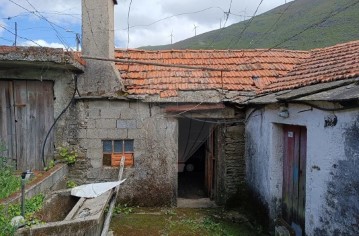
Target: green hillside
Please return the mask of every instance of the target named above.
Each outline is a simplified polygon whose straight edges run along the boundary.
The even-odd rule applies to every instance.
[[[251,20],[244,21],[225,28],[209,32],[169,45],[141,47],[143,49],[157,50],[162,49],[221,49],[276,48],[299,49],[304,50],[328,46],[343,42],[359,39],[359,0],[295,0],[294,2],[290,2],[255,17]]]

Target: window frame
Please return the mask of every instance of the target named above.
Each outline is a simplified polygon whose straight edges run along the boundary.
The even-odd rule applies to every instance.
[[[115,139],[111,140],[109,139],[105,139],[107,140],[102,140],[102,151],[103,165],[106,166],[116,167],[120,165],[120,161],[123,155],[125,158],[125,167],[132,167],[134,164],[134,140],[132,139]],[[115,147],[115,143],[117,142],[121,142],[121,152],[116,152]],[[105,142],[111,142],[111,152],[107,150],[105,150]],[[111,157],[111,163],[110,165],[106,164],[105,159],[106,158],[105,155],[110,155]],[[126,143],[130,143],[130,145],[126,147]],[[130,150],[128,150],[128,147],[130,147]]]

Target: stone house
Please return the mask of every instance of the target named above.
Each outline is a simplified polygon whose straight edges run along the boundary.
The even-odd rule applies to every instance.
[[[283,50],[209,51],[150,51],[114,49],[113,30],[113,9],[116,2],[110,0],[100,4],[94,0],[84,0],[82,5],[83,9],[82,56],[87,60],[84,74],[79,77],[76,100],[76,105],[72,107],[66,121],[67,128],[57,132],[57,137],[77,150],[82,156],[71,172],[71,177],[80,182],[91,182],[115,178],[118,170],[117,165],[121,156],[126,156],[126,165],[125,176],[127,180],[122,189],[121,200],[135,204],[151,206],[156,205],[175,205],[178,197],[209,197],[219,204],[228,203],[236,194],[244,183],[245,170],[244,145],[244,110],[237,105],[255,95],[255,91],[275,80],[278,76],[287,74],[295,65],[308,57],[309,52]],[[261,76],[261,83],[257,81]]]
[[[272,219],[281,218],[294,228],[298,235],[357,235],[359,231],[359,179],[357,172],[359,165],[359,111],[358,107],[359,49],[359,41],[356,41],[321,49],[312,50],[308,59],[298,65],[286,75],[279,78],[274,82],[257,92],[257,96],[247,102],[247,121],[245,125],[246,155],[246,181],[251,190],[267,208]]]
[[[16,168],[20,170],[33,169],[44,169],[43,163],[53,159],[54,136],[53,132],[49,133],[46,144],[43,146],[46,135],[54,122],[55,117],[58,117],[61,112],[71,100],[74,84],[78,74],[83,73],[83,61],[76,54],[65,52],[61,49],[30,47],[18,47],[0,46],[0,53],[0,144],[7,150],[2,150],[0,154],[12,160],[15,164]],[[59,124],[58,128],[63,127],[63,124]]]
[[[78,151],[80,158],[71,169],[69,177],[81,183],[113,179],[117,177],[119,157],[126,156],[125,182],[120,195],[121,200],[138,205],[176,205],[178,197],[208,197],[220,204],[228,204],[246,184],[268,211],[271,219],[282,218],[298,232],[304,232],[308,235],[351,234],[358,231],[358,179],[354,172],[357,168],[358,120],[356,78],[358,74],[358,41],[327,48],[308,51],[270,50],[183,50],[151,51],[114,49],[113,12],[116,1],[83,0],[82,56],[86,61],[86,65],[73,54],[54,49],[12,48],[14,52],[8,55],[5,47],[1,53],[1,65],[6,65],[5,73],[1,75],[1,103],[2,111],[8,107],[11,90],[6,79],[15,85],[19,80],[53,81],[43,93],[54,91],[53,110],[48,111],[47,125],[41,129],[41,141],[54,120],[66,108],[69,101],[74,101],[57,122],[46,153],[51,153],[52,141],[55,147],[64,145]],[[9,126],[7,122],[13,118],[2,115],[0,124],[2,137],[12,146],[13,132],[7,127],[16,127],[17,123]],[[41,160],[37,156],[35,168],[41,167]],[[23,69],[17,70],[16,63],[20,63]],[[14,103],[21,108],[23,103]],[[33,57],[33,50],[38,51]]]

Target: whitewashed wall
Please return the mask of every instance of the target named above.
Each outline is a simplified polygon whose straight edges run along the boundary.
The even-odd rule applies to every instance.
[[[282,124],[307,126],[307,149],[305,226],[307,235],[352,235],[359,234],[359,150],[359,109],[330,112],[326,112],[315,109],[311,110],[309,106],[289,104],[289,118],[282,118],[278,116],[279,106],[275,104],[256,111],[252,114],[246,125],[246,145],[247,181],[250,187],[269,209],[270,216],[273,220],[281,211],[280,204],[282,193]],[[325,127],[325,117],[337,115],[338,121],[334,127]],[[328,105],[317,103],[322,106]],[[247,115],[252,111],[248,110]]]

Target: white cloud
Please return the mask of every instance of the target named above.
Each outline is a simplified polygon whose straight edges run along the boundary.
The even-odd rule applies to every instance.
[[[20,44],[22,45],[19,46],[39,46],[46,47],[57,48],[61,48],[65,49],[66,48],[63,44],[57,43],[50,43],[45,41],[45,40],[40,39],[38,40],[30,41],[26,41]]]
[[[6,18],[9,17],[16,17],[20,15],[28,15],[30,19],[34,20],[42,18],[37,15],[41,15],[45,17],[50,21],[57,23],[65,24],[74,23],[79,23],[81,20],[81,0],[54,0],[50,1],[46,0],[27,0],[0,0],[0,15]]]
[[[225,16],[224,12],[228,10],[231,0],[199,0],[195,1],[191,0],[133,0],[130,15],[130,26],[135,26],[130,29],[130,42],[129,47],[137,47],[147,45],[169,44],[171,40],[170,34],[173,31],[174,36],[173,43],[194,36],[194,25],[198,26],[197,31],[197,35],[208,31],[218,29],[224,22]],[[74,36],[65,30],[68,29],[80,34],[81,14],[81,0],[0,0],[0,19],[11,17],[10,25],[12,26],[15,21],[19,24],[19,35],[30,39],[41,38],[51,42],[55,46],[63,46],[59,43],[55,45],[59,37],[66,41],[73,42]],[[130,0],[119,0],[115,10],[115,31],[116,45],[120,47],[127,47],[127,25],[127,17]],[[232,0],[231,14],[225,26],[244,20],[243,16],[235,16],[238,15],[244,15],[251,16],[254,12],[261,0]],[[285,0],[272,0],[268,1],[264,1],[259,9],[258,14],[285,3]],[[48,24],[40,17],[33,13],[28,12],[36,10],[50,21],[61,27],[54,26],[59,32],[54,32],[53,25]],[[41,27],[43,29],[33,30],[25,30],[28,29],[33,29]]]
[[[175,42],[194,36],[194,25],[198,26],[196,35],[212,30],[218,29],[225,21],[225,12],[229,10],[231,0],[197,0],[194,4],[193,0],[168,0],[164,1],[156,0],[139,1],[134,0],[132,4],[130,15],[130,26],[137,26],[130,29],[130,42],[129,47],[136,47],[150,45],[169,44],[171,40],[170,35],[173,30]],[[116,29],[116,45],[120,47],[127,47],[127,30],[126,32],[128,8],[130,0],[124,1],[119,1],[116,7],[115,21]],[[233,0],[231,7],[231,14],[228,19],[226,26],[236,23],[245,19],[244,17],[253,15],[261,0],[245,0],[239,1]],[[263,1],[257,13],[260,14],[284,3],[284,0],[273,0],[269,1]],[[147,26],[152,23],[154,24]],[[160,21],[157,20],[164,19]]]

